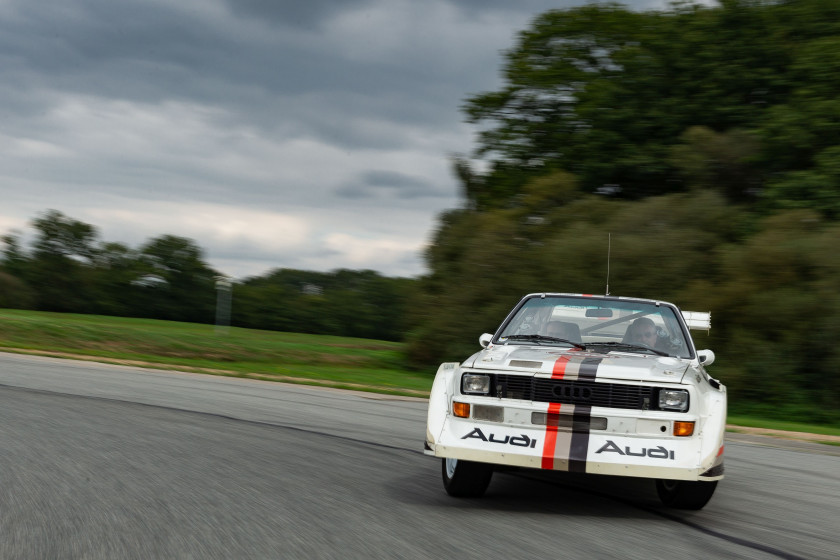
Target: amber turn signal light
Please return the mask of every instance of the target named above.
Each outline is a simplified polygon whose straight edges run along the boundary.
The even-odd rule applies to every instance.
[[[696,422],[676,421],[675,420],[673,430],[673,436],[684,437],[693,435],[695,423]]]
[[[470,418],[470,404],[466,403],[457,402],[453,402],[453,412],[455,416],[463,418]]]

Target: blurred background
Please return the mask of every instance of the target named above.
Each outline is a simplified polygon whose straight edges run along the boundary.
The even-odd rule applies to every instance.
[[[233,280],[230,323],[237,327],[347,336],[403,342],[406,367],[434,373],[438,362],[463,360],[475,351],[479,334],[494,331],[522,295],[532,292],[606,293],[649,298],[670,301],[687,310],[712,312],[712,331],[695,335],[696,347],[713,349],[718,357],[710,372],[729,387],[731,410],[744,414],[830,424],[840,424],[840,250],[840,3],[833,0],[722,0],[716,4],[675,3],[660,11],[637,11],[617,5],[591,5],[547,11],[532,19],[502,56],[502,82],[499,88],[465,97],[461,109],[464,120],[477,130],[474,151],[447,158],[460,193],[457,202],[428,225],[434,233],[424,251],[425,272],[414,276],[390,276],[374,270],[342,268],[326,272],[281,268]],[[31,240],[12,229],[3,234],[0,267],[0,307],[212,323],[216,320],[217,283],[224,275],[208,264],[200,240],[162,232],[136,247],[101,239],[98,227],[47,207],[31,220]]]

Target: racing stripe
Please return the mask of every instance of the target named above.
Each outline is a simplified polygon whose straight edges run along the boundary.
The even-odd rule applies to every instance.
[[[575,406],[557,403],[550,403],[547,418],[546,436],[543,451],[541,467],[545,469],[562,470],[564,471],[568,470],[568,462],[569,454],[572,442],[572,433],[565,428],[561,431],[558,426],[559,413],[562,405],[564,416],[569,416],[573,415]]]
[[[554,458],[558,429],[556,422],[552,425],[552,415],[558,415],[562,405],[559,403],[550,403],[547,413],[546,420],[546,429],[543,450],[541,467],[544,469],[554,469]]]
[[[569,456],[569,471],[585,473],[591,422],[591,407],[579,405],[575,407],[573,418],[573,428],[570,445]]]
[[[590,381],[594,381],[596,376],[598,367],[603,359],[604,358],[590,358],[592,357],[583,359],[580,365],[578,377],[582,380]]]
[[[566,470],[573,472],[585,472],[590,437],[591,415],[591,406],[554,403],[549,403],[546,419],[546,430],[541,465],[543,469]],[[597,357],[579,357],[567,354],[557,359],[553,367],[551,379],[574,381],[578,380],[594,382],[597,376],[597,370],[603,358]],[[558,419],[562,406],[564,416],[572,416],[572,427],[559,430]]]
[[[565,375],[566,368],[570,360],[569,356],[564,355],[557,359],[553,367],[551,379],[563,379]]]
[[[585,473],[591,426],[591,405],[577,405],[574,410],[573,429],[569,455],[569,471]],[[595,382],[598,368],[604,358],[597,358],[589,357],[582,360],[579,368],[578,379],[584,381]]]
[[[575,352],[581,352],[576,347],[557,359],[553,365],[551,379],[557,379],[576,380],[579,376],[581,368],[584,364],[593,360],[601,361],[597,358],[582,358],[574,355]]]

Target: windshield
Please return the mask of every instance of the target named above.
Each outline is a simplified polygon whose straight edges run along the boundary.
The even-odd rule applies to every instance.
[[[536,296],[525,301],[503,326],[495,341],[501,344],[549,344],[568,345],[565,341],[576,346],[582,344],[589,350],[619,350],[658,354],[691,359],[692,352],[683,327],[677,316],[678,311],[670,305],[628,300],[615,300],[585,297],[563,296]]]

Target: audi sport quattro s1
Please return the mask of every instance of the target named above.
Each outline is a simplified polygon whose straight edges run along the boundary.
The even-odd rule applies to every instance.
[[[710,313],[682,312],[673,304],[654,300],[577,294],[543,293],[525,295],[494,334],[483,334],[478,338],[483,349],[462,363],[441,363],[431,389],[424,452],[442,459],[443,488],[452,496],[480,496],[487,490],[495,465],[655,479],[658,495],[665,506],[698,510],[708,502],[723,474],[723,441],[727,409],[726,387],[705,372],[714,359],[712,350],[696,350],[688,328],[710,329]]]

